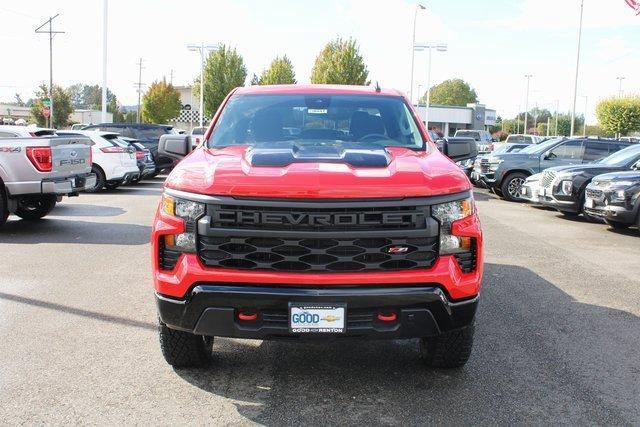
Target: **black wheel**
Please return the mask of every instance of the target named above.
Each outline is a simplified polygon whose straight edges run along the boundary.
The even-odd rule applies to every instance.
[[[159,336],[162,353],[167,363],[175,367],[203,367],[209,365],[212,359],[212,353],[213,337],[205,337],[186,332],[171,329],[161,322],[159,322]]]
[[[50,213],[55,206],[58,198],[54,195],[44,195],[42,196],[30,196],[18,199],[17,208],[14,214],[25,220],[38,220]]]
[[[500,189],[502,193],[503,198],[509,201],[522,201],[521,196],[521,187],[527,177],[527,175],[523,173],[515,172],[516,173],[509,174],[503,181]]]
[[[619,230],[623,230],[628,229],[631,225],[632,224],[622,223],[617,221],[607,220],[606,219],[606,223],[611,227],[614,229]]]
[[[575,212],[567,211],[559,211],[562,215],[568,218],[574,218],[579,216],[579,213]]]
[[[456,368],[464,366],[470,357],[473,344],[474,325],[465,328],[447,332],[435,337],[423,338],[420,341],[420,352],[425,364],[431,367],[440,368]]]
[[[503,197],[503,194],[501,190],[497,188],[493,187],[491,188],[491,192],[492,192],[500,197]]]
[[[7,206],[7,202],[6,195],[4,188],[4,186],[0,180],[0,227],[4,225],[6,222],[9,214]]]
[[[92,188],[87,188],[85,191],[89,193],[93,193],[97,192],[101,190],[105,187],[106,181],[105,175],[101,168],[93,164],[91,173],[95,174],[96,176],[96,185]]]

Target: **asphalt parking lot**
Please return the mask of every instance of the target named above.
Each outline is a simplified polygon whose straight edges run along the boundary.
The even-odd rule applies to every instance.
[[[640,238],[635,230],[612,232],[603,225],[562,218],[558,213],[503,201],[481,190],[476,195],[486,237],[485,276],[473,355],[466,367],[457,371],[429,370],[421,365],[415,341],[309,344],[216,339],[214,366],[206,370],[172,370],[164,361],[159,350],[149,262],[150,222],[161,192],[162,179],[103,193],[64,200],[46,220],[31,225],[13,217],[0,232],[0,356],[0,420],[4,423],[171,424],[406,424],[552,424],[640,424]]]

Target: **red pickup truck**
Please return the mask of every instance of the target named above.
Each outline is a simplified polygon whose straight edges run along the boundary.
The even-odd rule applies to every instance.
[[[169,174],[153,225],[152,240],[152,265],[158,311],[161,349],[167,362],[174,366],[204,366],[211,360],[213,336],[262,339],[420,339],[420,350],[429,367],[460,367],[469,359],[473,340],[474,320],[482,280],[482,235],[469,180],[454,162],[477,156],[476,142],[466,139],[444,141],[441,154],[429,137],[408,99],[398,91],[368,87],[308,85],[238,87],[223,101],[201,143],[194,150],[187,135],[164,135],[160,141],[160,153],[183,160]]]

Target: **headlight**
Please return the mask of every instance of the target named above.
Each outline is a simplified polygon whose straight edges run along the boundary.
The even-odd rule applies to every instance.
[[[610,201],[613,202],[623,203],[626,202],[627,196],[625,190],[621,189],[619,190],[613,191],[610,196]]]
[[[465,199],[432,206],[432,216],[438,220],[440,224],[440,254],[444,255],[469,251],[471,248],[471,238],[456,236],[451,234],[451,226],[453,222],[472,215],[474,211],[474,202],[472,197]]]
[[[205,212],[205,205],[201,203],[177,198],[164,194],[162,198],[161,207],[162,211],[168,215],[180,218],[185,221],[186,229],[184,233],[176,235],[165,235],[164,238],[165,245],[175,248],[184,252],[196,252],[196,244],[195,225]]]
[[[561,181],[560,189],[562,194],[567,195],[571,195],[572,193],[572,188],[573,184],[571,180],[565,180]]]
[[[504,160],[502,159],[494,158],[490,158],[489,161],[489,169],[493,171],[495,171]]]

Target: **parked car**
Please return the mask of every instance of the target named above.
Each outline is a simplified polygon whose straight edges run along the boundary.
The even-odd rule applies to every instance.
[[[411,102],[398,91],[355,86],[283,85],[238,87],[230,95],[213,127],[212,137],[193,151],[188,136],[162,135],[159,152],[183,159],[167,178],[152,230],[152,263],[159,322],[160,345],[166,361],[173,366],[202,366],[210,362],[214,336],[256,339],[401,339],[418,338],[426,365],[450,368],[465,365],[472,347],[475,313],[482,279],[482,234],[468,179],[453,162],[477,156],[476,141],[460,140],[444,141],[441,154],[427,138],[426,129],[413,115]],[[284,127],[298,127],[294,136]]]
[[[584,212],[590,215],[604,219],[607,224],[616,229],[624,229],[634,225],[638,227],[640,233],[640,171],[637,167],[634,171],[613,172],[596,176],[586,188],[585,193]]]
[[[62,196],[76,196],[87,187],[94,185],[96,177],[91,174],[91,156],[90,141],[85,137],[31,136],[13,136],[17,131],[10,129],[0,129],[0,226],[4,225],[10,212],[26,220],[35,220],[46,216],[55,206]]]
[[[495,148],[491,154],[487,154],[479,155],[474,159],[470,178],[473,183],[477,183],[482,187],[481,174],[488,172],[489,166],[489,159],[491,155],[501,154],[516,153],[532,144],[522,143],[503,143],[505,144],[500,144]]]
[[[491,134],[485,130],[472,130],[460,129],[455,132],[455,137],[468,137],[472,138],[477,142],[479,154],[492,152],[493,147],[493,143],[497,141],[492,138]]]
[[[622,141],[625,141],[633,143],[639,143],[640,141],[640,137],[634,137],[624,136],[626,137],[622,137],[618,138]]]
[[[536,135],[522,134],[510,134],[505,141],[505,143],[510,143],[533,144],[537,144],[543,141],[544,138]]]
[[[135,150],[135,154],[140,175],[138,179],[133,180],[133,182],[139,182],[140,180],[153,175],[155,171],[156,167],[152,157],[150,151],[144,147],[141,143],[134,139],[120,136],[118,140],[125,143],[134,150]]]
[[[207,127],[202,126],[204,127],[195,127],[190,131],[189,135],[191,136],[192,144],[194,148],[201,143],[203,139],[207,129]]]
[[[585,199],[585,189],[594,177],[605,173],[640,169],[640,144],[634,144],[614,153],[603,159],[590,164],[555,167],[544,170],[540,184],[539,195],[541,204],[555,209],[567,216],[575,216],[581,214]]]
[[[0,125],[0,138],[27,138],[36,137],[53,136],[57,133],[55,129],[42,128],[33,126],[5,125]]]
[[[119,135],[115,133],[96,131],[81,130],[77,131],[59,132],[60,135],[83,135],[91,139],[92,143],[92,154],[93,160],[92,173],[96,175],[96,182],[94,187],[86,190],[88,192],[97,192],[104,188],[112,190],[122,185],[126,185],[139,178],[140,174],[138,167],[134,149],[129,147],[126,143],[118,140]]]
[[[540,200],[539,195],[540,185],[540,181],[542,177],[543,173],[537,173],[527,177],[521,187],[520,192],[520,199],[528,202],[534,204],[539,204]]]
[[[138,142],[144,145],[151,153],[156,166],[155,176],[163,170],[172,168],[174,164],[174,160],[166,156],[158,155],[158,144],[160,136],[167,134],[171,134],[173,127],[168,125],[146,124],[118,123],[104,123],[102,124],[91,125],[84,128],[86,130],[102,131],[120,134],[120,135],[138,140]]]
[[[531,145],[517,153],[491,155],[489,159],[487,172],[480,175],[483,182],[497,194],[507,200],[512,201],[522,200],[521,195],[521,187],[527,177],[550,167],[576,164],[589,163],[599,160],[630,145],[626,142],[603,139],[572,138],[574,139],[553,139],[540,144]]]

